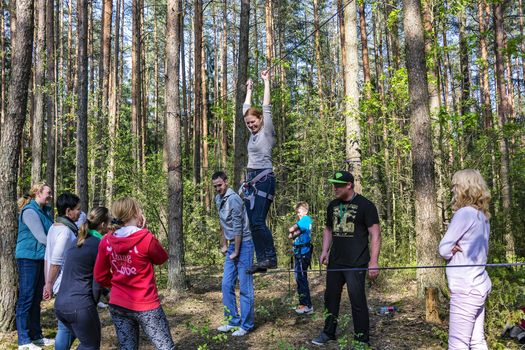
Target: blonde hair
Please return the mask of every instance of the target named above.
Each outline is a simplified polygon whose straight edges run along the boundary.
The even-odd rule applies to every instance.
[[[141,212],[141,208],[139,203],[134,199],[130,197],[124,197],[112,203],[111,210],[111,214],[114,219],[111,225],[111,230],[113,231],[123,227],[125,222],[137,217]]]
[[[19,210],[22,210],[31,200],[35,198],[37,194],[42,192],[45,186],[46,187],[52,188],[47,183],[42,181],[34,184],[32,186],[28,193],[24,194],[23,196],[18,199],[17,203]]]
[[[482,176],[478,170],[472,169],[465,169],[456,172],[453,176],[452,181],[452,186],[455,186],[455,190],[452,201],[452,207],[454,211],[466,206],[471,206],[483,212],[487,218],[490,218],[489,205],[491,198],[490,192]]]
[[[297,210],[302,207],[303,208],[308,212],[309,210],[309,206],[307,202],[301,201],[297,203],[295,207],[295,210]]]
[[[105,207],[94,207],[89,213],[85,222],[81,226],[78,233],[77,238],[77,247],[81,247],[83,244],[86,238],[89,233],[88,230],[96,230],[101,224],[105,223],[109,224],[110,218],[109,213],[109,209]]]

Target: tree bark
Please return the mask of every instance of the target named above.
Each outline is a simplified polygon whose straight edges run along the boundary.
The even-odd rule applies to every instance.
[[[193,179],[195,184],[200,184],[201,180],[201,134],[202,112],[202,61],[202,25],[203,21],[202,6],[202,0],[194,0],[194,65],[195,69],[194,74],[194,95],[195,99],[194,104],[194,145],[193,154]]]
[[[417,260],[417,265],[441,265],[441,260],[438,256],[436,248],[439,242],[440,234],[440,225],[437,214],[437,208],[434,173],[434,158],[432,142],[430,114],[428,103],[429,99],[425,53],[421,49],[424,45],[424,34],[422,22],[420,0],[404,0],[404,25],[406,42],[406,65],[408,73],[409,94],[410,96],[409,107],[411,118],[411,127],[410,134],[412,145],[412,164],[415,198],[415,208],[416,216],[415,221]],[[444,281],[442,271],[438,269],[419,269],[417,272],[418,294],[422,298],[426,287],[443,287]]]
[[[0,331],[4,332],[11,331],[15,328],[15,306],[17,298],[17,269],[15,259],[15,250],[17,238],[17,217],[18,211],[16,202],[17,192],[16,194],[19,158],[21,151],[21,143],[28,99],[28,86],[31,72],[34,22],[33,15],[33,0],[16,0],[16,3],[12,4],[16,19],[12,18],[14,22],[11,41],[12,51],[7,107],[6,114],[0,137],[0,165],[3,170],[0,180],[0,214],[4,231],[0,244]]]
[[[117,0],[116,6],[115,25],[115,34],[114,51],[110,83],[111,83],[108,98],[108,105],[109,109],[108,113],[108,144],[109,148],[108,153],[108,165],[106,179],[106,205],[110,205],[112,203],[114,192],[115,155],[117,124],[118,107],[117,96],[117,92],[119,84],[119,64],[120,42],[120,23],[121,19],[120,8],[122,0]]]
[[[508,100],[505,83],[504,62],[504,57],[503,55],[505,36],[503,24],[503,8],[501,3],[493,3],[493,19],[495,40],[494,43],[494,48],[496,60],[496,83],[498,102],[498,126],[500,134],[499,139],[499,145],[501,156],[500,173],[502,204],[504,219],[504,238],[506,242],[506,255],[510,262],[515,255],[515,245],[511,221],[511,190],[509,176],[510,165],[508,140],[503,131],[507,121],[508,105]]]
[[[274,48],[273,41],[274,41],[273,36],[273,0],[265,0],[265,14],[266,36],[266,52],[267,66],[270,67],[272,63],[273,57]]]
[[[206,179],[208,174],[209,161],[208,146],[208,100],[208,88],[207,81],[208,79],[206,69],[206,49],[205,45],[204,36],[202,36],[202,46],[201,50],[202,58],[201,66],[202,82],[202,121],[201,125],[202,129],[202,160],[203,160],[201,172],[201,179],[204,178]],[[204,202],[207,213],[210,209],[210,197],[209,186],[204,185]]]
[[[44,107],[45,74],[46,54],[45,40],[46,36],[45,30],[46,25],[45,21],[46,11],[46,0],[38,0],[37,3],[38,22],[37,27],[37,54],[35,71],[34,94],[34,114],[32,126],[31,151],[32,162],[31,163],[31,183],[34,184],[41,181],[42,173],[43,134],[43,128],[45,108]]]
[[[55,28],[54,24],[55,0],[47,0],[46,13],[46,44],[47,58],[47,115],[47,150],[46,173],[46,182],[54,189],[56,188],[55,179],[55,175],[56,169],[55,165],[56,149],[56,122],[57,118],[56,107],[57,89],[55,67],[56,52],[55,45]]]
[[[181,151],[181,124],[179,83],[180,51],[181,32],[180,21],[182,2],[178,0],[167,0],[166,43],[166,99],[166,133],[165,138],[168,162],[168,178],[167,182],[168,192],[168,239],[169,243],[168,250],[170,258],[168,262],[168,288],[173,291],[180,292],[187,288],[184,267],[183,222],[183,197]]]
[[[186,74],[186,56],[184,32],[184,12],[182,12],[179,20],[180,34],[181,39],[180,44],[180,56],[182,79],[182,117],[183,121],[184,143],[184,154],[189,154],[190,150],[190,135],[189,128],[190,130],[189,122],[190,114],[189,116],[188,101],[187,87]]]
[[[341,60],[341,64],[343,76],[343,89],[346,97],[346,71],[345,73],[346,65],[346,59],[345,36],[345,26],[343,6],[343,0],[337,0],[338,20],[338,28],[340,39]]]
[[[319,22],[319,0],[314,0],[313,5],[315,40],[315,54],[317,69],[317,89],[318,93],[320,114],[320,118],[323,118],[324,110],[323,82],[323,73],[321,57],[321,44]]]
[[[86,213],[88,210],[88,156],[87,152],[88,142],[87,124],[88,98],[88,56],[87,52],[88,20],[88,0],[78,0],[77,7],[77,12],[78,26],[77,30],[78,36],[77,46],[78,88],[77,136],[76,159],[77,157],[76,182],[76,188],[77,194],[80,198],[81,209]]]
[[[132,93],[131,91],[132,103],[131,110],[133,150],[133,158],[135,162],[135,170],[138,172],[141,163],[140,150],[141,139],[140,136],[140,129],[142,106],[141,73],[141,26],[140,15],[141,11],[140,4],[140,0],[132,0],[132,25],[133,29],[132,38]]]
[[[478,17],[480,41],[480,74],[481,82],[480,86],[481,104],[481,108],[484,126],[488,130],[492,129],[493,122],[490,91],[488,66],[489,62],[488,59],[487,36],[487,25],[486,21],[490,16],[490,8],[487,4],[486,0],[481,0],[478,5]]]
[[[361,135],[359,115],[359,101],[358,74],[359,70],[358,59],[357,20],[357,6],[355,2],[351,2],[344,8],[345,39],[346,65],[344,69],[345,79],[345,103],[346,137],[346,160],[350,165],[351,170],[355,178],[355,189],[358,193],[361,192]]]
[[[221,48],[221,105],[222,113],[220,130],[221,128],[221,167],[225,168],[227,164],[228,146],[228,133],[226,129],[227,101],[227,93],[228,57],[227,38],[228,40],[227,11],[227,0],[223,0],[223,20]]]
[[[236,108],[235,121],[234,150],[234,180],[233,185],[240,184],[242,173],[247,161],[247,152],[246,148],[248,137],[243,115],[242,110],[243,103],[246,95],[246,85],[248,69],[249,24],[250,0],[241,0],[240,28],[239,33],[239,52],[236,88]]]

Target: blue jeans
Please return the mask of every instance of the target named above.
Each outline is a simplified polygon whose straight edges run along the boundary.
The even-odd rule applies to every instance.
[[[57,333],[55,339],[55,350],[68,350],[70,349],[72,344],[76,337],[74,335],[70,329],[59,319],[58,322],[58,326]],[[96,325],[91,325],[94,326]]]
[[[18,344],[23,345],[31,343],[31,341],[43,338],[40,321],[40,304],[42,300],[44,283],[44,260],[20,259],[16,259],[19,276],[19,290],[18,299],[16,305],[16,323],[18,335]]]
[[[253,209],[249,201],[245,201],[246,208],[250,224],[250,227],[257,260],[258,263],[266,260],[277,261],[277,257],[272,234],[266,223],[266,218],[272,201],[259,195],[255,195]],[[252,193],[257,189],[273,196],[275,193],[275,178],[272,172],[270,175],[265,176],[256,183],[255,185],[248,188],[248,194]],[[247,176],[247,180],[250,181],[266,169],[256,169],[258,170],[248,171]]]
[[[245,272],[252,267],[254,247],[252,240],[248,241],[243,241],[240,248],[239,255],[236,259],[232,260],[228,257],[234,250],[234,243],[229,245],[225,259],[223,279],[222,280],[222,288],[224,311],[224,315],[231,326],[237,326],[247,331],[253,330],[254,324],[254,299],[253,276]],[[237,307],[235,289],[238,278],[240,286],[240,316]]]
[[[96,304],[91,305],[93,306],[67,311],[55,310],[55,313],[61,324],[65,326],[80,340],[80,344],[76,350],[95,350],[100,349],[101,335],[101,330],[99,317]],[[66,342],[69,339],[65,339]]]
[[[299,298],[299,304],[307,306],[312,308],[312,304],[310,295],[309,284],[307,274],[307,270],[311,260],[312,253],[311,249],[308,253],[295,255],[294,258],[295,263],[294,266],[295,277],[297,285],[297,291]]]

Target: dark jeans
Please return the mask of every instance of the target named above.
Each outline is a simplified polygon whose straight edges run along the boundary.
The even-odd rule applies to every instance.
[[[110,311],[112,319],[114,323],[118,339],[120,344],[119,350],[135,350],[139,349],[139,325],[157,350],[170,350],[175,349],[170,330],[167,318],[161,306],[155,309],[147,311],[135,311],[110,304]]]
[[[272,201],[259,195],[255,195],[253,209],[249,200],[245,200],[245,204],[249,220],[257,261],[258,263],[267,260],[277,261],[277,257],[274,245],[272,234],[266,223],[266,218]],[[275,178],[273,173],[262,178],[253,186],[248,189],[248,194],[254,193],[255,189],[271,195],[275,195]],[[247,181],[250,181],[266,169],[256,169],[258,170],[248,171],[247,176]]]
[[[310,264],[312,253],[311,249],[308,253],[295,255],[294,258],[295,263],[294,265],[295,277],[297,284],[297,291],[299,298],[299,304],[307,306],[312,308],[307,271],[308,267]]]
[[[324,332],[331,337],[335,336],[339,311],[342,290],[345,283],[347,284],[347,289],[351,304],[352,316],[354,327],[354,338],[359,341],[364,342],[369,342],[369,314],[365,290],[365,281],[366,271],[328,271],[326,279],[326,288],[324,296],[324,301],[328,316],[325,321]],[[329,264],[327,269],[343,269],[349,267],[333,264]],[[368,267],[366,265],[357,267]]]
[[[85,308],[69,311],[54,310],[57,317],[72,333],[75,337],[79,339],[80,343],[77,349],[82,350],[96,350],[100,349],[101,335],[101,328],[100,321],[96,305],[93,305]]]
[[[44,283],[44,260],[20,259],[16,259],[19,276],[19,290],[18,299],[16,305],[16,323],[18,335],[18,344],[23,345],[31,343],[31,341],[43,338],[40,321],[40,313],[41,311],[40,304],[42,300]]]

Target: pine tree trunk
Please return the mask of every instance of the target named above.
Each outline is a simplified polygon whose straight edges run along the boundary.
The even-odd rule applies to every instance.
[[[406,64],[408,73],[409,93],[410,97],[409,106],[411,118],[412,165],[415,197],[415,208],[416,216],[415,221],[417,260],[417,265],[441,265],[441,260],[438,256],[436,248],[439,242],[440,234],[440,225],[437,214],[437,209],[434,173],[434,156],[432,144],[430,113],[428,103],[429,99],[425,53],[421,49],[424,45],[424,34],[422,22],[420,0],[404,0],[404,25],[406,41]],[[418,294],[422,298],[426,287],[443,287],[443,275],[441,269],[419,269],[417,272]],[[427,321],[440,322],[437,315],[437,319]]]
[[[0,215],[4,232],[3,236],[0,242],[0,331],[4,332],[11,331],[15,328],[15,307],[17,296],[18,276],[14,253],[17,239],[17,219],[18,211],[16,201],[17,178],[21,143],[28,99],[28,86],[31,73],[34,22],[33,15],[33,0],[17,0],[13,5],[11,14],[16,13],[16,19],[12,18],[12,29],[16,28],[12,33],[11,43],[12,47],[11,66],[6,114],[0,137],[0,165],[3,170],[3,174],[0,178]]]
[[[42,172],[43,133],[44,113],[45,113],[44,102],[45,79],[46,53],[45,32],[46,0],[38,0],[37,3],[38,22],[36,31],[37,39],[37,54],[35,72],[35,77],[34,102],[35,104],[32,133],[31,152],[32,156],[31,171],[31,184],[41,182]]]
[[[274,49],[273,40],[273,0],[265,0],[265,14],[266,36],[266,52],[267,66],[270,67],[272,63]]]
[[[345,37],[345,26],[343,6],[343,0],[337,0],[338,20],[338,28],[340,39],[341,62],[341,66],[343,75],[343,89],[346,97],[346,71],[345,73],[346,65],[346,60]]]
[[[119,84],[119,64],[120,42],[120,27],[121,15],[120,8],[122,0],[117,0],[116,6],[115,25],[115,34],[114,51],[110,83],[111,84],[108,96],[108,137],[108,144],[109,148],[108,153],[108,165],[106,179],[106,205],[110,205],[112,203],[114,192],[115,156],[117,125],[118,104],[117,99],[117,91]]]
[[[139,152],[141,142],[140,133],[140,127],[142,106],[141,77],[141,34],[140,15],[141,11],[140,4],[140,0],[132,0],[132,25],[133,29],[132,38],[132,89],[131,96],[132,100],[131,113],[133,154],[133,158],[135,162],[135,170],[138,171],[141,163],[140,150]]]
[[[78,62],[78,94],[77,129],[77,139],[76,156],[77,160],[76,167],[76,188],[77,194],[80,198],[81,208],[84,212],[88,212],[88,156],[87,152],[88,142],[88,132],[87,128],[88,108],[88,45],[87,41],[88,37],[88,0],[78,0],[77,5],[77,14],[78,26],[77,30],[78,36],[77,58]]]
[[[46,32],[47,72],[47,150],[46,173],[46,182],[55,189],[55,174],[56,170],[55,166],[56,148],[56,122],[57,118],[56,107],[57,89],[55,67],[55,42],[54,38],[55,34],[54,24],[55,0],[47,0],[46,11]]]
[[[180,292],[187,289],[184,266],[183,213],[182,161],[181,156],[181,124],[179,80],[181,30],[180,21],[182,2],[178,0],[167,0],[166,45],[166,115],[166,133],[165,138],[168,162],[168,178],[167,182],[168,192],[168,239],[169,243],[168,250],[170,258],[168,262],[168,288],[176,292]]]
[[[240,183],[243,170],[247,161],[247,152],[246,148],[248,137],[243,115],[242,110],[243,103],[246,95],[246,85],[248,69],[249,24],[250,0],[241,0],[240,28],[239,33],[239,52],[236,88],[236,105],[235,124],[234,147],[234,181],[232,185],[236,185]]]
[[[346,160],[350,165],[351,171],[355,178],[355,191],[361,193],[361,133],[359,121],[359,101],[358,74],[359,70],[358,59],[357,20],[357,6],[355,2],[347,4],[344,11],[346,65],[344,70],[345,78],[345,108],[346,130]]]
[[[202,25],[203,21],[202,6],[202,0],[194,0],[194,83],[194,121],[193,166],[194,167],[193,176],[194,184],[200,184],[201,180],[201,134],[202,112],[202,41]]]
[[[505,36],[503,24],[503,8],[501,3],[495,3],[493,6],[493,17],[495,41],[495,48],[494,46],[496,61],[496,83],[498,102],[498,126],[500,134],[499,139],[499,146],[501,155],[500,174],[502,203],[504,219],[504,238],[506,242],[506,255],[508,260],[511,261],[515,255],[515,243],[512,229],[511,218],[511,190],[509,176],[509,170],[510,168],[508,138],[503,134],[503,129],[506,125],[508,109],[508,99],[506,91],[505,75],[504,70],[504,57],[503,55]]]
[[[227,101],[227,83],[228,67],[227,62],[228,54],[227,41],[228,37],[227,14],[227,0],[223,0],[223,24],[222,31],[221,54],[221,101],[222,105],[221,128],[221,165],[223,169],[227,166],[228,144],[228,133],[226,129]]]
[[[183,123],[184,145],[184,154],[189,154],[190,150],[190,130],[189,121],[190,117],[188,103],[187,85],[186,76],[186,56],[184,33],[184,13],[182,13],[179,20],[180,34],[181,39],[180,44],[180,59],[181,63],[182,83],[182,115]]]
[[[321,43],[319,27],[319,0],[313,0],[314,18],[315,44],[315,54],[317,69],[317,89],[318,93],[320,114],[320,118],[323,118],[324,110],[323,82],[323,72],[321,60]]]
[[[6,42],[5,23],[4,6],[4,2],[0,0],[0,135],[5,118],[5,96],[7,83],[6,80]]]
[[[487,130],[491,130],[493,122],[490,91],[489,82],[488,62],[487,33],[487,25],[486,21],[490,16],[490,8],[487,4],[486,0],[481,0],[478,5],[478,18],[480,38],[480,74],[481,82],[480,86],[481,104],[481,108],[484,126]]]
[[[202,125],[202,160],[203,160],[201,172],[201,178],[207,179],[208,175],[209,160],[208,157],[208,112],[208,88],[207,81],[208,79],[206,71],[206,51],[204,39],[204,35],[202,38],[202,46],[201,50],[202,56],[201,68],[202,80]],[[210,209],[210,195],[209,186],[204,185],[204,203],[207,213]]]

